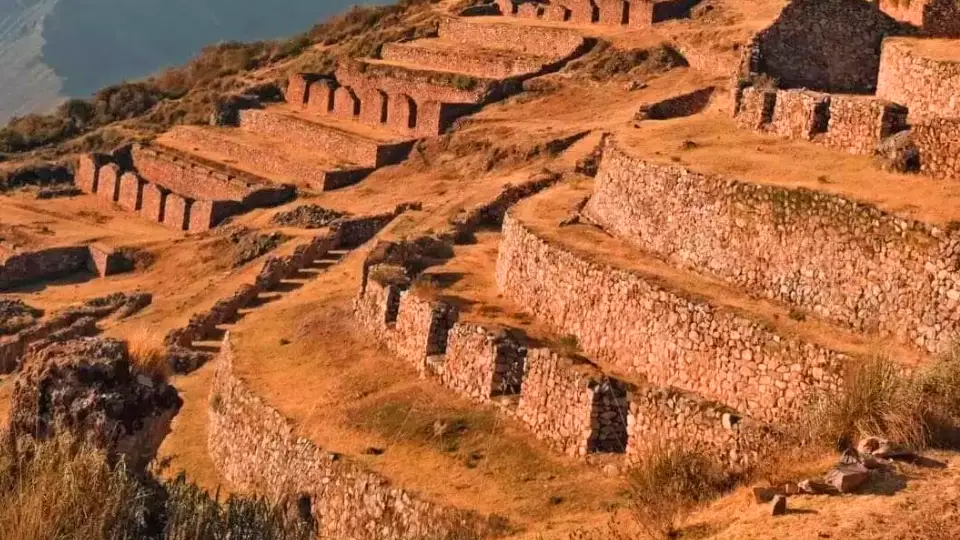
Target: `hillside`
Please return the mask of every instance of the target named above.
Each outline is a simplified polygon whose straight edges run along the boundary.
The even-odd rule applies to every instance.
[[[352,2],[287,0],[268,4],[260,2],[190,1],[140,1],[133,3],[114,0],[83,1],[77,0],[6,0],[0,7],[0,88],[4,89],[0,103],[0,123],[4,123],[12,116],[47,112],[66,98],[86,98],[105,86],[144,77],[165,68],[185,63],[204,46],[221,41],[248,41],[279,38],[307,30],[310,25],[345,9]]]
[[[156,482],[168,494],[178,474],[225,501],[262,503],[251,523],[278,531],[286,525],[322,538],[393,539],[806,538],[957,538],[960,495],[955,485],[960,443],[960,231],[959,104],[960,7],[933,0],[910,12],[897,3],[856,0],[727,0],[635,2],[406,0],[396,5],[353,9],[292,39],[207,48],[190,63],[17,123],[0,132],[6,160],[0,215],[0,426],[9,425],[0,454],[0,503],[28,494],[41,505],[47,492],[3,481],[19,445],[64,436],[92,438],[106,456],[156,457]],[[114,413],[108,384],[81,376],[92,353],[105,366],[130,356],[135,390],[123,404],[163,393],[163,403]],[[0,536],[25,537],[13,511],[0,504]],[[175,539],[182,526],[166,506],[154,537]],[[110,421],[122,426],[120,440],[100,436]],[[191,511],[213,504],[198,496]]]

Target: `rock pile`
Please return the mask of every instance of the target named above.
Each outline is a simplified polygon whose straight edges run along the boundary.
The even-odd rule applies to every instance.
[[[296,207],[292,210],[276,214],[271,221],[276,225],[309,229],[316,229],[325,227],[347,214],[318,206],[314,204],[307,204]]]
[[[14,387],[7,435],[9,442],[20,452],[28,451],[34,442],[62,436],[72,437],[104,451],[113,459],[124,459],[133,469],[142,469],[152,460],[182,402],[175,389],[167,383],[136,372],[133,366],[125,343],[111,339],[95,339],[87,338],[53,344],[41,350],[32,350],[25,359],[23,367]]]

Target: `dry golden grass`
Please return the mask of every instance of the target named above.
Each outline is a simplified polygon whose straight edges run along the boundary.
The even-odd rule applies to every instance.
[[[130,357],[134,369],[149,376],[155,380],[168,380],[172,372],[163,343],[163,335],[156,330],[142,324],[128,335],[127,340]]]

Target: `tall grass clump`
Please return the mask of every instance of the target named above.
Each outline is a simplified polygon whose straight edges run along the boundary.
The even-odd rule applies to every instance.
[[[211,495],[182,476],[163,481],[127,469],[123,462],[112,464],[103,453],[65,437],[32,445],[30,455],[16,455],[11,444],[0,445],[0,538],[7,540],[55,539],[60,540],[136,540],[145,539],[168,540],[305,540],[314,538],[314,527],[309,518],[309,504],[301,502],[297,512],[287,512],[288,504],[276,505],[262,499],[231,496],[221,502],[218,494]]]
[[[960,423],[960,350],[956,349],[925,366],[910,371],[905,370],[903,365],[883,356],[875,356],[865,361],[852,363],[847,368],[840,392],[822,394],[813,400],[810,413],[803,425],[804,434],[811,442],[823,444],[834,449],[842,450],[854,446],[861,437],[878,436],[919,449],[930,447],[956,447],[960,441],[957,436],[957,427]]]
[[[144,326],[140,326],[128,337],[127,342],[131,363],[135,370],[148,376],[157,381],[167,380],[172,372],[161,334]]]
[[[712,500],[733,487],[735,480],[723,471],[717,462],[700,452],[693,450],[668,446],[655,446],[641,458],[640,462],[630,471],[629,479],[630,512],[637,527],[649,537],[655,539],[668,538],[676,535],[680,520],[688,513],[700,505]]]

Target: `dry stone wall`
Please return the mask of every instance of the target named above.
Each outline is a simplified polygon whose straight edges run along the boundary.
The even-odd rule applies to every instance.
[[[270,145],[256,145],[240,143],[225,133],[195,130],[174,130],[168,135],[181,143],[208,150],[226,156],[233,156],[244,163],[274,175],[289,179],[290,184],[304,184],[319,191],[326,191],[357,183],[373,170],[367,167],[343,166],[332,163],[318,163],[314,161],[292,160],[287,150]]]
[[[922,173],[938,178],[953,179],[960,178],[960,119],[931,119],[911,125],[911,137],[919,153],[920,159],[920,168]]]
[[[624,453],[627,446],[627,421],[628,407],[625,385],[615,379],[609,378],[590,364],[561,356],[547,349],[536,349],[529,352],[526,363],[523,388],[516,413],[518,419],[526,424],[537,437],[550,443],[561,452],[572,456],[583,457],[598,451]]]
[[[406,158],[412,148],[412,141],[385,144],[328,126],[318,124],[299,118],[264,110],[249,109],[240,112],[240,127],[251,132],[282,138],[293,147],[308,151],[321,151],[346,162],[372,168],[377,168],[397,163]]]
[[[261,184],[249,177],[233,175],[181,157],[171,150],[164,150],[136,145],[128,152],[123,148],[112,155],[92,154],[80,157],[75,183],[80,189],[131,212],[139,213],[143,217],[178,230],[202,231],[211,228],[230,216],[252,207],[275,205],[293,196],[293,186],[277,186]],[[191,214],[196,205],[197,214]]]
[[[537,19],[554,22],[567,22],[579,24],[595,23],[605,25],[621,25],[642,28],[651,26],[655,23],[687,16],[690,10],[697,2],[692,0],[553,0],[549,3],[533,0],[502,0],[498,2],[502,15],[528,19]]]
[[[872,93],[876,87],[880,61],[881,44],[884,38],[900,32],[899,25],[874,4],[860,0],[792,0],[774,23],[757,36],[751,54],[752,71],[766,74],[778,81],[783,88],[804,88],[821,91],[849,93]]]
[[[553,62],[551,58],[534,56],[516,55],[508,51],[492,50],[477,50],[468,56],[464,55],[462,50],[448,47],[434,47],[413,42],[388,43],[384,45],[381,51],[381,57],[388,61],[414,64],[433,69],[447,69],[455,65],[457,70],[477,76],[494,79],[505,79],[511,77],[537,73]]]
[[[902,104],[909,108],[911,121],[923,119],[942,118],[960,119],[960,60],[943,60],[923,56],[917,49],[919,43],[913,39],[900,38],[886,40],[884,44],[877,91],[878,97]],[[960,40],[952,44],[960,53]]]
[[[585,210],[606,229],[644,250],[669,259],[672,263],[721,278],[757,297],[774,298],[862,332],[878,332],[924,351],[935,352],[950,344],[960,330],[960,234],[915,221],[904,219],[865,204],[807,190],[753,184],[696,173],[679,166],[655,164],[629,156],[610,144],[606,150],[595,192]]]
[[[872,96],[829,94],[804,90],[774,90],[755,87],[748,87],[741,90],[735,112],[737,125],[742,128],[773,134],[792,139],[811,140],[852,154],[873,155],[882,141],[895,134],[908,129],[907,118],[908,110],[900,105]]]
[[[628,445],[626,451],[628,463],[635,463],[650,453],[668,447],[697,450],[730,468],[745,467],[758,462],[764,449],[776,442],[777,434],[770,427],[742,417],[733,410],[718,404],[707,402],[697,397],[674,389],[646,387],[631,389],[629,396],[629,408],[627,434]]]
[[[503,294],[552,327],[557,333],[574,335],[585,354],[613,368],[646,377],[653,385],[681,388],[727,404],[758,420],[775,421],[795,416],[813,391],[836,391],[845,355],[793,337],[781,336],[770,330],[767,324],[730,309],[714,306],[692,294],[669,289],[659,278],[589,260],[573,252],[543,240],[509,213],[504,223],[496,280]]]
[[[924,35],[936,37],[960,37],[960,5],[954,0],[879,0],[880,8],[891,17],[918,27]]]
[[[509,50],[518,53],[557,59],[573,57],[584,45],[584,38],[575,31],[561,28],[554,28],[543,26],[524,26],[506,23],[475,24],[463,19],[447,18],[440,22],[438,33],[441,38],[472,47],[481,48],[489,48],[494,44],[510,44]]]
[[[236,488],[265,495],[276,501],[288,496],[309,498],[311,512],[317,523],[319,537],[367,539],[443,539],[455,534],[489,534],[485,520],[475,513],[437,505],[392,484],[384,478],[343,457],[321,448],[311,441],[298,435],[291,423],[254,393],[234,372],[232,347],[228,336],[224,342],[211,389],[208,447],[212,460],[224,477]]]
[[[525,349],[503,329],[486,327],[481,325],[468,323],[455,323],[448,334],[445,357],[438,370],[438,376],[442,384],[462,395],[480,403],[488,403],[492,398],[519,394],[522,384],[526,353]]]

